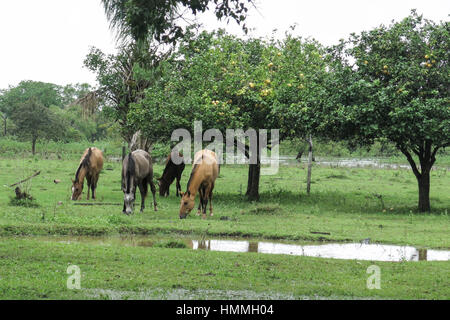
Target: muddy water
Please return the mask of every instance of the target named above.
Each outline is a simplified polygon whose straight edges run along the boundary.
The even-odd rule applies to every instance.
[[[89,244],[110,246],[114,245],[125,246],[132,246],[151,247],[155,246],[164,247],[180,247],[180,245],[194,250],[200,250],[230,252],[251,252],[263,254],[277,254],[301,256],[338,259],[355,260],[386,261],[398,262],[401,261],[450,261],[450,251],[446,250],[420,249],[410,246],[405,246],[378,244],[350,243],[327,244],[319,243],[314,243],[294,244],[278,242],[219,239],[198,240],[183,238],[174,239],[170,238],[139,236],[127,237],[89,237],[81,236],[79,237],[33,237],[33,239],[40,241],[47,241],[58,242],[67,244],[76,243],[89,243]]]

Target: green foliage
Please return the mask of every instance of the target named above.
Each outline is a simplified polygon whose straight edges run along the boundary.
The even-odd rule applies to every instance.
[[[110,26],[118,31],[118,37],[124,39],[131,37],[135,40],[144,40],[148,38],[153,38],[160,42],[173,43],[183,36],[185,32],[179,23],[185,13],[189,12],[195,15],[202,13],[212,8],[211,5],[215,5],[214,10],[216,16],[220,21],[223,17],[228,21],[231,19],[235,20],[238,24],[242,24],[245,31],[247,30],[244,21],[248,10],[247,5],[253,4],[253,0],[231,0],[227,1],[209,0],[192,1],[182,0],[161,0],[147,1],[131,0],[127,1],[121,0],[102,0],[106,15],[110,22]]]
[[[116,122],[120,125],[120,130],[123,137],[126,141],[130,141],[131,137],[137,130],[127,122],[127,116],[130,104],[137,101],[142,95],[144,90],[152,84],[155,77],[152,73],[156,68],[159,62],[158,47],[152,48],[147,44],[143,42],[133,43],[121,47],[119,53],[115,55],[106,55],[100,50],[92,47],[90,52],[85,59],[84,64],[88,69],[95,73],[99,86],[97,91],[102,99],[103,109],[104,115]]]
[[[5,113],[9,116],[14,112],[16,107],[32,99],[34,99],[42,105],[47,108],[53,105],[59,107],[63,107],[63,100],[59,92],[60,87],[54,84],[34,81],[22,81],[15,87],[11,87],[3,91],[0,97],[0,105],[1,111]]]
[[[449,67],[448,62],[450,53],[448,40],[449,34],[448,23],[437,25],[414,13],[402,21],[388,27],[382,26],[369,32],[364,32],[359,35],[353,34],[349,40],[334,48],[334,54],[339,62],[333,66],[334,81],[327,87],[333,90],[336,108],[331,109],[327,119],[334,118],[334,124],[339,123],[336,129],[341,132],[338,136],[346,138],[353,137],[361,144],[370,144],[378,137],[386,138],[393,142],[400,148],[411,150],[417,149],[428,141],[437,148],[450,143],[450,111],[448,107]]]
[[[326,78],[327,93],[322,96],[323,102],[317,112],[319,122],[317,126],[318,131],[331,138],[349,140],[355,144],[370,145],[377,139],[386,139],[393,143],[407,158],[419,182],[419,208],[423,211],[429,211],[429,173],[436,160],[436,154],[440,149],[450,145],[450,114],[448,92],[450,85],[449,76],[449,61],[450,49],[448,41],[450,34],[448,21],[437,24],[425,19],[414,11],[407,18],[388,27],[382,26],[358,35],[352,34],[348,41],[343,41],[330,51],[330,77]],[[417,157],[420,163],[420,168],[417,164]]]
[[[28,199],[26,198],[22,199],[18,199],[15,197],[10,197],[9,204],[11,206],[16,206],[28,208],[37,208],[41,206],[36,202],[37,201],[33,198],[34,199]]]
[[[153,247],[166,248],[179,248],[183,249],[187,248],[187,246],[184,242],[177,240],[161,240],[163,241],[159,241],[153,244]]]
[[[202,120],[204,129],[215,128],[224,132],[228,128],[256,129],[267,128],[281,128],[283,137],[296,136],[309,130],[310,119],[302,116],[304,109],[313,104],[314,97],[320,88],[320,82],[325,73],[325,64],[320,53],[322,49],[316,42],[289,37],[283,42],[267,42],[260,39],[243,40],[220,31],[210,33],[204,32],[197,36],[190,34],[181,42],[178,51],[160,65],[160,77],[154,86],[146,90],[144,98],[131,106],[128,116],[129,123],[140,129],[154,140],[168,140],[173,130],[180,128],[186,128],[192,132],[194,120]]]
[[[34,98],[22,104],[17,105],[12,115],[12,119],[16,126],[16,134],[20,137],[32,141],[32,152],[35,153],[35,144],[38,138],[44,138],[58,140],[60,136],[64,134],[64,128],[60,118],[48,108],[38,102]]]

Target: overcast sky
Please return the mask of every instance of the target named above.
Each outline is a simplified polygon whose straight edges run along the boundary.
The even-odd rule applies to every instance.
[[[108,53],[113,53],[115,48],[114,35],[109,29],[100,0],[0,0],[0,89],[17,84],[22,80],[31,80],[49,82],[61,85],[86,82],[95,85],[95,76],[82,66],[90,46],[95,46]],[[270,37],[273,29],[278,29],[277,37],[281,37],[290,25],[297,24],[295,34],[305,37],[312,37],[327,45],[336,44],[340,38],[345,38],[352,32],[358,32],[371,29],[381,24],[389,24],[392,19],[400,20],[409,14],[411,8],[415,8],[426,18],[436,21],[448,21],[450,10],[450,0],[323,0],[308,1],[300,0],[257,0],[257,10],[253,9],[249,12],[247,25],[254,29],[251,34],[258,37]],[[217,22],[212,14],[200,15],[200,22],[204,23],[207,29],[223,27],[233,34],[242,35],[241,28],[231,22],[228,26]]]

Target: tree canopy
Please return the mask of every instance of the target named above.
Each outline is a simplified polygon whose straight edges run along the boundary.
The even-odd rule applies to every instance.
[[[422,17],[413,11],[411,15],[400,22],[394,23],[388,27],[381,26],[370,31],[352,35],[348,40],[331,49],[332,64],[326,97],[327,103],[322,105],[320,130],[334,139],[345,139],[361,145],[371,145],[375,139],[382,138],[389,140],[406,156],[419,183],[419,210],[429,211],[430,170],[435,162],[438,150],[450,145],[450,114],[448,93],[450,87],[449,48],[450,27],[448,21],[437,24]]]
[[[135,40],[141,40],[153,38],[159,42],[170,43],[174,43],[183,36],[185,31],[181,22],[185,17],[186,13],[190,13],[196,15],[212,9],[219,20],[224,18],[228,21],[231,19],[242,25],[244,30],[247,30],[244,20],[245,20],[249,5],[253,4],[253,0],[153,0],[149,1],[135,0],[102,0],[106,15],[110,23],[111,27],[117,30],[119,38],[123,39],[130,36]]]
[[[298,136],[308,131],[309,125],[301,115],[307,105],[313,110],[313,99],[315,91],[319,88],[319,82],[315,80],[325,73],[325,67],[320,51],[320,46],[315,42],[289,37],[283,42],[255,39],[243,40],[219,30],[218,32],[204,32],[196,36],[189,34],[180,41],[179,49],[160,65],[158,80],[146,90],[142,99],[131,104],[128,114],[128,124],[138,129],[153,142],[169,140],[174,129],[183,128],[189,130],[193,135],[195,121],[202,121],[203,129],[217,129],[224,133],[229,129],[253,130],[280,128],[284,137]],[[250,166],[249,177],[257,177],[249,179],[248,195],[256,200],[259,196],[258,191],[260,160],[258,155],[258,163]]]

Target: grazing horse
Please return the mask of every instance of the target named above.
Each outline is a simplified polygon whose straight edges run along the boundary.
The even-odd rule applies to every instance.
[[[165,197],[169,196],[169,192],[170,186],[176,177],[176,196],[178,197],[181,192],[181,186],[180,184],[181,176],[185,167],[184,159],[180,164],[175,164],[172,160],[170,153],[166,161],[166,165],[163,173],[161,177],[157,179],[159,186],[159,195]],[[181,153],[179,153],[179,157],[182,159]]]
[[[124,198],[123,213],[132,214],[136,193],[136,187],[139,187],[141,195],[141,205],[140,212],[143,212],[145,205],[145,201],[148,191],[148,183],[150,185],[153,196],[154,210],[157,211],[157,205],[155,197],[156,189],[152,180],[153,178],[153,171],[151,157],[146,151],[139,149],[132,152],[123,160],[122,173],[122,189],[124,193]]]
[[[87,200],[89,200],[89,193],[92,189],[92,199],[96,199],[96,190],[97,184],[99,177],[100,172],[103,167],[103,155],[101,150],[94,147],[89,147],[91,148],[86,149],[81,158],[81,160],[75,176],[75,180],[72,180],[72,200],[77,200],[81,198],[84,183],[84,179],[86,178],[88,187]]]
[[[216,154],[212,151],[205,149],[196,153],[194,157],[194,165],[187,185],[187,189],[186,193],[181,193],[181,201],[179,215],[180,219],[186,218],[187,214],[192,210],[195,204],[195,197],[198,190],[200,197],[200,201],[197,216],[202,212],[202,218],[206,219],[206,209],[209,199],[210,203],[210,216],[213,216],[212,199],[212,194],[215,181],[219,173],[219,166],[217,161]]]

